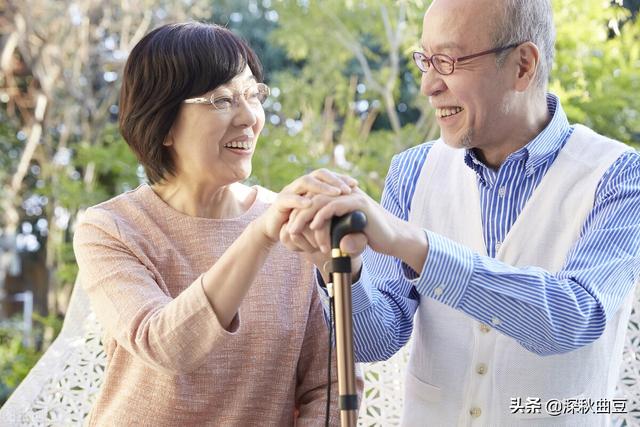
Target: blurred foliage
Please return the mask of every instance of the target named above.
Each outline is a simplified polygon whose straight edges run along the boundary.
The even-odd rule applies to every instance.
[[[35,314],[33,318],[34,322],[31,339],[36,341],[34,346],[26,346],[23,342],[23,332],[21,328],[22,323],[20,316],[0,324],[0,406],[5,402],[11,393],[21,382],[41,355],[41,351],[49,346],[53,338],[57,336],[62,326],[62,318],[52,315],[45,317]]]
[[[552,72],[553,77],[550,90],[559,95],[570,121],[584,124],[607,136],[626,142],[640,143],[640,47],[640,19],[630,19],[630,11],[621,7],[608,7],[600,0],[587,0],[578,3],[568,0],[554,1],[556,22],[558,26],[556,66]]]
[[[264,64],[266,78],[274,93],[265,106],[267,121],[253,161],[254,170],[250,181],[277,191],[295,178],[312,169],[324,167],[351,174],[372,197],[379,199],[390,158],[396,153],[439,135],[427,99],[419,93],[419,71],[410,64],[410,52],[418,46],[423,15],[429,0],[212,0],[212,20],[242,34],[256,50]],[[559,96],[571,121],[588,125],[603,134],[628,143],[640,144],[640,21],[634,13],[640,5],[638,0],[625,1],[626,8],[600,0],[553,0],[558,33],[556,60],[549,89]],[[46,124],[42,150],[32,163],[21,192],[21,223],[30,223],[43,251],[48,244],[56,263],[49,286],[68,294],[78,272],[71,244],[74,219],[84,209],[138,185],[145,177],[120,134],[115,123],[117,105],[109,105],[107,124],[89,134],[73,133],[60,148],[64,126],[54,121]],[[14,388],[44,349],[59,328],[55,315],[39,320],[37,349],[23,348],[18,331],[9,327],[0,328],[0,399]],[[0,182],[6,182],[14,171],[26,138],[20,126],[8,116],[4,104],[0,103]],[[96,76],[88,76],[89,81],[105,83],[102,78],[104,70],[96,69]],[[108,82],[114,100],[119,81]],[[57,100],[68,100],[74,97],[56,92]],[[109,72],[119,72],[115,65],[109,65]],[[31,200],[40,200],[34,208],[27,202]],[[38,227],[42,220],[51,226]],[[22,76],[27,85],[32,77]]]
[[[275,102],[280,123],[288,120],[301,122],[286,132],[279,127],[267,126],[255,163],[255,179],[278,190],[300,172],[323,166],[349,173],[358,179],[362,187],[375,198],[379,197],[388,165],[393,154],[437,136],[438,132],[425,98],[419,94],[419,73],[408,61],[411,51],[418,45],[421,29],[421,17],[429,2],[380,0],[349,2],[330,0],[323,2],[288,0],[278,0],[271,5],[279,14],[279,25],[268,35],[271,41],[285,50],[287,56],[296,62],[296,66],[271,72],[273,85],[280,89]],[[549,89],[559,96],[571,122],[586,124],[602,134],[633,144],[640,143],[640,58],[640,20],[631,18],[631,11],[613,3],[591,0],[576,3],[569,0],[553,1],[558,34],[556,60]],[[347,165],[337,162],[333,150],[340,145],[345,149]],[[386,100],[384,91],[376,90],[377,84],[390,84],[393,101]],[[391,114],[398,117],[401,128],[393,129]],[[398,55],[399,70],[393,71],[393,55]],[[397,28],[402,36],[394,41],[392,36]],[[273,164],[288,159],[288,167]],[[404,6],[404,19],[398,16],[400,7]]]

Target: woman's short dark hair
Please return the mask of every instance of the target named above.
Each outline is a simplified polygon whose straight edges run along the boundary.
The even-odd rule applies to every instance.
[[[174,175],[175,166],[168,148],[163,145],[176,118],[181,104],[184,99],[201,95],[230,81],[248,66],[258,82],[262,82],[262,66],[255,53],[244,40],[227,29],[216,25],[193,22],[163,25],[153,30],[140,40],[132,50],[125,65],[120,96],[119,124],[121,133],[145,169],[148,178],[151,183],[161,182],[168,174]]]

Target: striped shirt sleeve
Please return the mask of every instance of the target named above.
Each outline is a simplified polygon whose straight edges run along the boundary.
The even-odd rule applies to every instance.
[[[569,253],[564,267],[554,275],[538,267],[516,268],[490,257],[482,256],[457,243],[431,232],[427,232],[430,247],[421,277],[415,281],[415,286],[421,297],[430,297],[461,311],[482,322],[491,324],[499,331],[515,339],[529,350],[541,355],[550,355],[570,351],[591,343],[601,335],[607,321],[617,310],[640,276],[640,155],[636,152],[629,152],[618,159],[604,175],[597,189],[595,204],[584,225],[579,239]],[[437,290],[447,286],[447,293]]]

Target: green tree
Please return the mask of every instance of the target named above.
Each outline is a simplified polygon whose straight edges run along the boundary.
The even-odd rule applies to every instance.
[[[268,126],[255,161],[255,175],[259,181],[277,189],[301,172],[322,165],[347,172],[358,178],[362,186],[375,197],[379,196],[390,158],[394,153],[437,136],[438,130],[424,96],[418,94],[419,74],[409,61],[410,52],[419,45],[422,17],[429,1],[362,0],[357,2],[332,0],[318,1],[277,0],[271,5],[278,14],[278,26],[270,34],[270,41],[284,49],[293,66],[271,73],[276,91],[269,113],[278,126]],[[553,1],[558,34],[556,61],[549,89],[559,95],[571,121],[586,124],[601,133],[628,143],[640,140],[639,118],[639,21],[617,3],[610,4],[596,0],[576,3],[568,0]]]
[[[292,167],[287,170],[296,171],[325,166],[344,171],[356,177],[367,191],[377,197],[382,187],[386,166],[392,154],[436,134],[437,129],[433,125],[433,116],[424,99],[418,96],[417,71],[408,66],[409,53],[419,42],[421,16],[428,3],[423,1],[396,1],[388,0],[349,2],[335,0],[301,2],[293,0],[282,0],[272,3],[279,16],[279,26],[270,34],[270,40],[283,48],[296,67],[272,73],[273,83],[278,89],[272,106],[277,114],[276,123],[283,123],[286,129],[269,130],[262,142],[263,149],[273,139],[279,159],[287,159]],[[262,179],[273,157],[264,152],[256,161],[256,175]],[[287,182],[269,177],[276,188]]]
[[[558,94],[571,121],[584,124],[607,136],[629,143],[640,143],[640,54],[640,19],[630,17],[630,11],[621,7],[596,0],[587,0],[580,2],[562,0],[554,2],[557,27],[556,64],[552,72],[551,91]]]

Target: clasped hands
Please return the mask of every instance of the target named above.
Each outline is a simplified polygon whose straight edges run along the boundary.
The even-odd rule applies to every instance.
[[[352,270],[356,273],[360,267],[360,255],[368,244],[373,250],[384,253],[390,253],[396,234],[393,226],[399,220],[382,208],[357,186],[357,181],[346,175],[339,174],[323,169],[319,169],[295,181],[284,189],[281,193],[294,193],[306,199],[305,205],[292,208],[280,229],[279,240],[290,250],[300,252],[318,267],[326,281],[326,272],[323,267],[330,258],[330,229],[331,219],[357,210],[363,211],[367,217],[368,223],[364,232],[347,235],[340,241],[340,249],[352,257]]]
[[[330,229],[331,219],[357,210],[363,211],[367,218],[367,225],[362,233],[356,233],[345,236],[340,243],[340,249],[352,257],[352,271],[358,273],[361,263],[360,255],[368,245],[372,250],[401,259],[420,274],[428,249],[428,243],[424,232],[419,228],[393,215],[384,209],[357,186],[357,181],[348,176],[332,172],[326,169],[319,169],[297,179],[285,187],[277,196],[272,205],[256,224],[271,245],[280,241],[290,250],[304,253],[304,256],[317,266],[326,281],[327,273],[323,267],[330,258]]]

